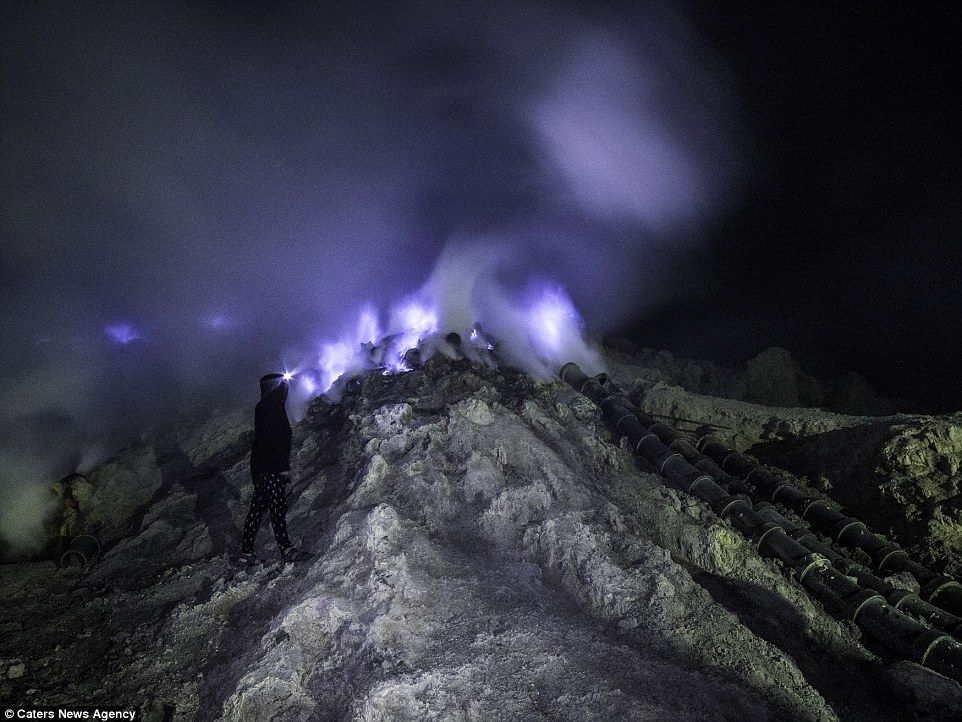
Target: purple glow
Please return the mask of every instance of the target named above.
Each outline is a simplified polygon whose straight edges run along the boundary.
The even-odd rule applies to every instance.
[[[348,371],[357,355],[359,347],[345,342],[324,344],[321,348],[318,361],[320,376],[320,387],[325,391],[329,389],[338,378]]]
[[[446,248],[429,278],[421,289],[388,309],[389,325],[383,334],[378,322],[379,313],[372,304],[364,305],[353,327],[338,339],[320,341],[314,368],[306,371],[315,374],[310,393],[327,393],[340,377],[378,368],[385,376],[413,370],[405,358],[409,350],[418,349],[424,362],[437,353],[490,366],[503,361],[541,380],[551,380],[562,364],[573,359],[587,369],[602,370],[600,358],[584,338],[582,319],[565,290],[558,284],[543,282],[532,287],[521,301],[498,281],[496,270],[509,260],[489,251],[490,244],[468,244],[462,239]],[[452,344],[445,339],[453,331],[463,339],[462,344]]]
[[[407,372],[412,370],[403,359],[391,361],[383,370],[382,375],[390,375]]]
[[[317,359],[317,378],[307,379],[303,385],[310,395],[316,392],[324,393],[328,391],[337,379],[346,373],[359,371],[370,367],[370,360],[368,352],[370,346],[381,341],[382,337],[378,312],[372,304],[366,304],[362,308],[353,329],[344,335],[337,341],[325,341],[320,344]]]
[[[228,331],[238,327],[237,321],[227,314],[220,313],[216,313],[204,317],[201,322],[207,327],[216,331]]]
[[[547,287],[542,290],[527,313],[526,329],[533,349],[545,361],[558,362],[570,346],[583,344],[581,319],[571,300],[561,287]]]
[[[310,396],[314,396],[318,390],[318,387],[314,379],[309,376],[306,376],[300,379],[300,384],[306,394]]]
[[[729,176],[732,164],[722,149],[705,144],[689,127],[693,119],[679,116],[672,94],[681,92],[679,85],[690,84],[708,97],[707,86],[681,50],[673,60],[686,72],[668,84],[656,64],[646,63],[643,55],[614,35],[602,33],[587,36],[573,47],[567,64],[530,107],[528,119],[553,167],[584,211],[605,223],[640,223],[659,236],[673,233],[678,227],[698,222],[702,212],[717,202],[719,179]],[[715,98],[703,98],[705,115],[710,118]]]
[[[416,301],[408,301],[394,311],[392,318],[392,328],[397,329],[396,333],[391,337],[388,350],[385,358],[385,374],[399,373],[411,370],[404,360],[404,355],[411,349],[417,347],[418,343],[438,330],[438,314],[436,310]]]
[[[140,334],[129,324],[125,323],[109,324],[104,327],[104,332],[115,342],[119,344],[124,345],[141,338]]]
[[[472,345],[477,348],[483,348],[490,351],[494,349],[494,345],[479,332],[477,325],[473,325],[469,336],[469,340]]]
[[[419,340],[438,330],[438,314],[434,309],[428,308],[416,302],[409,302],[400,308],[395,315],[396,320],[403,331]]]
[[[517,290],[532,278],[551,276],[575,292],[593,332],[606,330],[635,308],[608,302],[633,271],[632,263],[654,243],[674,243],[673,235],[700,221],[714,206],[716,181],[725,179],[727,139],[717,129],[713,86],[689,66],[689,40],[681,26],[671,25],[670,32],[680,34],[677,55],[669,42],[653,59],[647,46],[613,26],[584,27],[579,23],[559,35],[553,62],[543,64],[540,52],[524,76],[477,98],[482,113],[493,98],[523,130],[510,144],[497,122],[470,143],[470,148],[510,148],[508,155],[482,151],[464,158],[464,177],[434,181],[430,162],[417,161],[447,147],[445,133],[410,136],[407,124],[389,128],[386,138],[353,147],[342,160],[335,145],[325,157],[338,161],[314,169],[319,192],[287,205],[273,202],[289,195],[287,168],[280,169],[269,205],[260,209],[257,229],[236,228],[248,241],[228,263],[199,266],[226,285],[203,289],[203,322],[218,333],[235,327],[240,317],[244,331],[258,334],[258,350],[268,343],[297,344],[302,362],[295,371],[314,374],[308,383],[299,374],[291,385],[299,392],[328,392],[340,377],[378,367],[391,374],[409,370],[404,354],[418,347],[424,360],[437,353],[485,364],[507,363],[541,379],[551,378],[559,363],[580,359],[597,360],[583,334],[582,318],[560,285],[519,301]],[[429,223],[406,226],[398,219],[430,206]],[[271,245],[286,262],[274,264],[263,254],[265,238],[278,238]],[[352,107],[353,91],[364,84],[345,83],[344,107]],[[255,286],[247,296],[236,295],[249,276]],[[458,348],[443,339],[455,331],[463,341]],[[690,97],[699,100],[697,119],[689,116]],[[395,152],[384,165],[384,139]],[[378,89],[392,88],[400,78],[391,76]],[[590,244],[593,262],[586,264],[583,250]],[[663,36],[655,20],[651,37]],[[422,283],[412,296],[412,278]]]
[[[359,319],[357,328],[356,339],[359,344],[370,343],[376,343],[381,339],[382,335],[376,309],[372,306],[368,304],[362,310]]]

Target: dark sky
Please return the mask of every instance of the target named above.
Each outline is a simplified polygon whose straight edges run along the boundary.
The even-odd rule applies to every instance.
[[[960,5],[940,2],[719,2],[693,5],[697,25],[736,74],[752,169],[737,210],[712,226],[708,243],[679,260],[685,277],[699,285],[693,293],[640,318],[639,332],[652,341],[696,356],[709,355],[735,362],[746,358],[767,344],[785,346],[808,371],[825,378],[853,369],[868,377],[879,391],[907,401],[910,408],[941,412],[962,409],[962,237],[960,177]]]
[[[882,391],[931,412],[962,408],[959,313],[959,10],[951,3],[757,2],[626,3],[496,2],[305,3],[1,2],[0,7],[0,303],[0,396],[6,467],[28,475],[90,463],[110,434],[181,412],[195,404],[242,401],[256,393],[256,377],[285,364],[312,363],[360,337],[357,318],[374,307],[382,332],[396,331],[402,300],[417,296],[443,307],[442,317],[467,322],[468,310],[510,335],[531,284],[558,283],[566,289],[593,335],[628,331],[643,344],[722,361],[743,362],[771,344],[787,347],[808,371],[824,377],[857,369]]]

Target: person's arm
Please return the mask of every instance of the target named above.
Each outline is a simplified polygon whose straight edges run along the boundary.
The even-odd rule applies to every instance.
[[[272,414],[270,429],[271,435],[269,444],[271,465],[272,470],[279,475],[286,478],[290,477],[291,427],[285,411],[282,406]]]

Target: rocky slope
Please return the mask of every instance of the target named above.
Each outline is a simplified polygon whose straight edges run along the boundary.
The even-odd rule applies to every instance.
[[[73,485],[82,527],[97,534],[104,552],[87,570],[44,561],[0,566],[0,698],[6,704],[120,704],[137,706],[149,720],[735,720],[860,720],[955,719],[962,708],[962,687],[920,666],[893,659],[848,624],[832,618],[792,580],[698,501],[663,487],[657,476],[644,472],[601,424],[595,406],[563,384],[539,384],[512,372],[436,357],[420,370],[392,376],[369,374],[336,405],[316,399],[297,428],[289,523],[295,539],[316,556],[298,565],[280,565],[266,519],[259,538],[264,566],[242,567],[234,560],[252,486],[247,467],[251,409],[213,415],[145,438]],[[652,413],[716,425],[715,434],[731,445],[782,466],[800,485],[809,482],[936,565],[958,574],[960,417],[848,417],[813,409],[768,407],[694,392],[717,381],[693,373],[687,391],[658,376],[664,369],[617,353],[609,361],[613,377]]]

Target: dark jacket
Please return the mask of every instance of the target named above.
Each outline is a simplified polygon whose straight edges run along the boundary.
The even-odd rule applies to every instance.
[[[290,458],[292,431],[285,407],[287,392],[286,386],[279,386],[267,391],[255,407],[255,425],[251,456],[251,473],[266,474],[277,474],[290,470]]]

